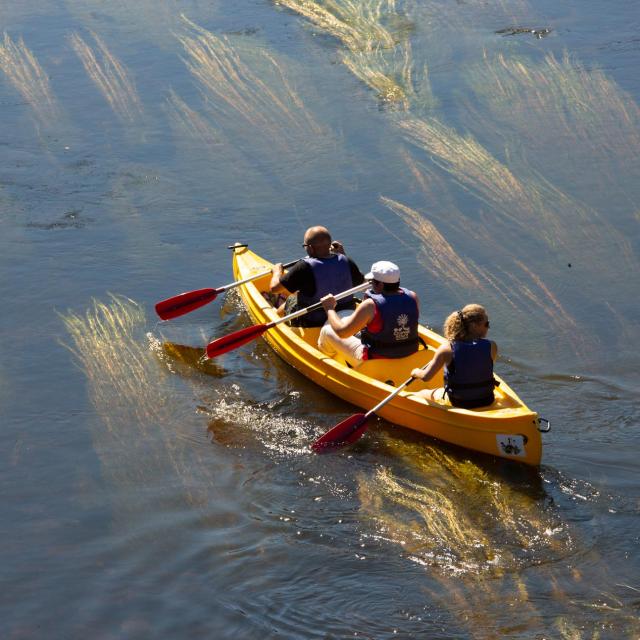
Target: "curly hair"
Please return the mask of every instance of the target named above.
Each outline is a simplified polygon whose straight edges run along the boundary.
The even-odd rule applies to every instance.
[[[480,304],[467,304],[463,309],[452,312],[446,319],[444,325],[444,336],[450,341],[458,340],[467,341],[477,337],[470,333],[469,328],[472,323],[485,320],[487,316],[486,310]]]

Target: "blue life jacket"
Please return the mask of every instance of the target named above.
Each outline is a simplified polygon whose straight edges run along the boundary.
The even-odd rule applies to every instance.
[[[494,400],[494,392],[495,380],[493,376],[493,361],[491,357],[491,342],[485,338],[472,341],[452,341],[453,358],[451,363],[444,368],[445,390],[453,406],[465,408],[471,408],[490,405]]]
[[[304,257],[304,261],[310,264],[314,278],[316,290],[313,296],[304,295],[300,290],[297,294],[297,308],[302,309],[318,302],[324,296],[330,294],[337,294],[353,287],[350,265],[348,259],[343,254],[337,254],[327,258]],[[327,320],[326,312],[321,308],[304,315],[300,319],[300,324],[307,327],[322,326]],[[336,311],[355,308],[353,296],[349,296],[337,302]]]
[[[368,289],[363,297],[373,299],[382,322],[379,331],[373,332],[370,322],[360,333],[361,342],[366,346],[366,359],[379,358],[400,358],[410,355],[418,350],[418,319],[419,313],[416,300],[406,289],[400,288],[398,294],[380,294]]]

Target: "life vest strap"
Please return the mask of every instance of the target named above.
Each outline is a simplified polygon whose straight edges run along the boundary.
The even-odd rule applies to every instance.
[[[474,383],[455,383],[455,385],[447,385],[447,390],[454,391],[454,392],[459,389],[470,389],[484,387],[491,385],[495,387],[499,385],[499,382],[494,378]]]

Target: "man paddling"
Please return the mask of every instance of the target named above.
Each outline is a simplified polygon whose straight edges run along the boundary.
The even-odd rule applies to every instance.
[[[340,242],[333,242],[328,229],[322,226],[313,226],[304,233],[303,246],[308,256],[301,260],[285,273],[282,264],[278,263],[273,266],[270,290],[273,294],[290,294],[285,303],[278,310],[280,317],[315,304],[328,294],[345,291],[364,282],[364,277],[353,260],[344,255],[344,248]],[[319,309],[292,321],[297,326],[313,327],[321,326],[327,321],[327,315],[324,309]],[[353,296],[338,301],[337,310],[352,310],[356,307]]]
[[[365,292],[363,301],[352,315],[341,318],[336,311],[336,301],[332,295],[324,296],[321,301],[328,315],[328,323],[323,326],[318,341],[318,346],[321,351],[332,357],[340,353],[351,367],[356,367],[364,360],[379,358],[400,358],[410,355],[418,350],[418,329],[419,303],[417,295],[412,291],[400,287],[400,271],[397,265],[388,261],[380,261],[373,264],[365,278],[371,281],[371,288]],[[360,337],[355,336],[360,331]]]

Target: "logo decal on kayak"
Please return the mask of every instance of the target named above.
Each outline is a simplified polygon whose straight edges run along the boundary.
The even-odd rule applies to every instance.
[[[525,448],[524,437],[520,435],[504,435],[498,434],[496,437],[497,444],[499,451],[502,455],[521,457],[526,457],[526,452]]]

